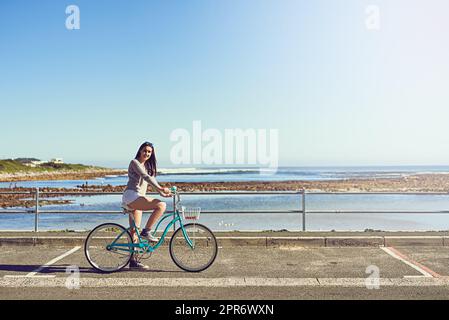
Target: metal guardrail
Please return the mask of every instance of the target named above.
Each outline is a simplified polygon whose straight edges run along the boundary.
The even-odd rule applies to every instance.
[[[236,213],[243,214],[252,213],[297,213],[302,215],[302,230],[306,232],[306,215],[321,213],[325,214],[362,213],[372,214],[381,213],[427,214],[449,214],[449,210],[416,210],[412,211],[408,210],[306,210],[306,195],[402,195],[417,195],[421,196],[428,195],[449,195],[449,193],[441,192],[309,192],[305,190],[300,190],[296,191],[226,191],[204,192],[179,192],[180,195],[299,195],[300,210],[205,210],[201,213],[211,214]],[[0,214],[34,213],[35,217],[34,231],[38,233],[39,217],[40,214],[47,214],[51,213],[66,214],[123,214],[122,210],[40,210],[39,205],[40,195],[77,195],[81,196],[98,195],[122,195],[122,192],[86,192],[82,191],[78,192],[61,192],[41,191],[36,187],[34,191],[20,192],[0,192],[0,195],[28,194],[34,198],[35,202],[34,209],[20,210],[0,210]],[[158,193],[147,193],[156,195]],[[176,198],[173,197],[173,203]]]

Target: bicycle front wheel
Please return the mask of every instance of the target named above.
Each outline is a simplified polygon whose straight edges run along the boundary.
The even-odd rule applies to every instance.
[[[131,236],[126,228],[118,224],[112,223],[107,223],[98,226],[90,232],[86,240],[84,249],[87,260],[96,270],[103,272],[113,272],[118,271],[125,267],[129,262],[131,258],[133,250],[132,246],[133,242]]]
[[[175,264],[182,269],[189,272],[199,272],[208,268],[214,261],[217,255],[218,249],[217,241],[212,231],[203,225],[191,223],[184,225],[185,237],[182,228],[178,228],[174,233],[170,241],[169,249],[171,257]]]

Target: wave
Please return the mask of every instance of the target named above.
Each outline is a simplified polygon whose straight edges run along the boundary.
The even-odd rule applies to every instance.
[[[223,174],[240,174],[255,173],[259,173],[259,168],[213,168],[209,169],[203,168],[165,168],[163,169],[159,169],[158,172],[159,175],[200,175]]]
[[[310,177],[338,179],[347,178],[391,178],[406,177],[415,174],[449,174],[449,172],[440,170],[436,171],[419,170],[408,168],[394,168],[390,169],[380,168],[378,170],[371,168],[309,168],[299,168],[289,167],[271,168],[267,167],[237,168],[205,168],[186,167],[182,168],[162,168],[158,169],[158,174],[162,176],[186,176],[190,175],[195,176],[220,175],[254,175],[252,174],[263,175],[288,176],[307,179]],[[127,174],[121,174],[108,176],[105,178],[127,177]]]
[[[426,175],[430,174],[434,174],[445,175],[449,174],[449,172],[447,171],[439,171],[441,172],[435,171],[423,171],[421,172],[416,172],[417,175],[422,175],[426,174]]]

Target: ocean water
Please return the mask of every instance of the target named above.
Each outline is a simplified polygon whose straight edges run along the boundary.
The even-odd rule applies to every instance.
[[[302,230],[302,213],[231,213],[235,210],[302,210],[300,195],[215,195],[182,195],[182,205],[195,207],[199,206],[204,210],[219,210],[227,213],[213,214],[203,213],[199,221],[216,230]],[[252,181],[320,180],[353,179],[375,177],[391,178],[419,173],[449,173],[449,167],[366,167],[310,168],[288,167],[279,169],[275,174],[261,174],[258,169],[228,168],[212,169],[167,169],[157,178],[161,182]],[[409,214],[387,213],[306,213],[306,230],[361,230],[370,229],[395,231],[400,230],[408,231],[417,230],[449,230],[449,214],[441,213]],[[449,195],[336,195],[306,194],[306,209],[318,211],[329,210],[379,210],[442,211],[449,210]],[[127,225],[128,217],[121,214],[64,214],[53,213],[39,215],[39,230],[89,230],[100,223],[115,222]],[[120,196],[92,196],[86,197],[66,196],[59,199],[70,199],[73,203],[66,205],[51,205],[42,207],[41,210],[120,210]],[[0,214],[0,230],[32,230],[34,226],[34,214]],[[72,188],[87,182],[83,180],[69,180],[67,181],[33,181],[17,182],[17,186],[30,187],[51,187]],[[113,176],[105,178],[88,180],[89,185],[125,185],[127,180],[127,176]],[[0,183],[0,187],[8,187],[11,183]],[[165,199],[171,211],[171,199]]]
[[[163,182],[218,182],[223,181],[228,182],[251,181],[279,181],[296,180],[315,181],[347,179],[360,179],[373,177],[382,178],[396,178],[419,173],[436,173],[449,174],[449,166],[383,166],[381,167],[283,167],[279,168],[275,171],[264,168],[187,168],[172,169],[168,168],[159,169],[158,181]],[[127,174],[119,176],[110,176],[103,178],[80,180],[61,180],[9,182],[0,182],[0,188],[6,188],[15,186],[20,187],[44,187],[67,188],[75,188],[87,182],[90,185],[110,185],[115,186],[127,184]]]

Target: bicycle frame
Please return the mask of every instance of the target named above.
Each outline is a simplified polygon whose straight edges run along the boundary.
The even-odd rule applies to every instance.
[[[139,254],[144,253],[148,251],[153,252],[159,248],[164,241],[170,227],[174,225],[179,221],[182,232],[185,239],[189,246],[193,249],[194,244],[188,236],[185,230],[184,225],[180,216],[178,208],[178,203],[180,202],[180,198],[178,193],[174,193],[178,200],[174,204],[174,213],[166,213],[159,219],[154,232],[156,232],[163,221],[170,217],[173,217],[171,221],[167,224],[158,242],[153,246],[147,241],[143,242],[137,227],[136,227],[134,219],[132,215],[131,216],[132,225],[124,231],[119,235],[114,240],[108,247],[119,251],[123,251],[132,252],[136,253],[137,248]],[[133,230],[134,229],[137,235],[138,239],[138,243],[126,244],[116,243],[117,240],[126,232]]]

